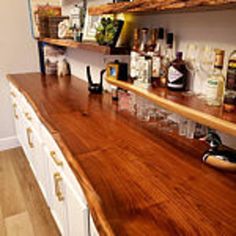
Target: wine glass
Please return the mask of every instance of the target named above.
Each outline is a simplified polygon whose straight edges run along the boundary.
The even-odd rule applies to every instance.
[[[201,87],[201,81],[199,75],[200,65],[198,59],[199,61],[199,56],[200,52],[199,47],[197,44],[188,44],[186,50],[186,56],[187,68],[190,73],[192,79],[190,83],[190,87],[192,88],[194,94],[200,95],[201,91],[199,88]]]
[[[206,45],[201,48],[199,56],[199,76],[201,79],[201,92],[202,98],[205,98],[206,96],[206,91],[205,91],[207,79],[212,72],[214,63],[214,48],[210,47],[209,45]]]

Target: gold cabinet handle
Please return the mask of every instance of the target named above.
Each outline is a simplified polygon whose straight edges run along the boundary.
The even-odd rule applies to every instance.
[[[10,93],[12,97],[16,98],[16,94],[15,93],[11,91]]]
[[[61,166],[62,167],[63,166],[63,162],[57,159],[57,156],[55,151],[51,151],[50,154],[50,155],[57,166]]]
[[[13,105],[14,113],[14,117],[17,119],[19,119],[19,116],[17,114],[17,110],[16,112],[17,106],[17,104],[15,102]]]
[[[32,129],[31,128],[27,128],[26,130],[28,142],[28,144],[30,148],[34,148],[34,145],[32,141],[31,142]]]
[[[58,199],[58,201],[64,201],[64,197],[62,192],[60,188],[60,182],[64,181],[63,180],[60,174],[60,172],[59,174],[58,172],[54,174],[55,191],[55,193]]]
[[[32,118],[28,112],[26,112],[24,113],[26,118],[30,121],[32,121]]]

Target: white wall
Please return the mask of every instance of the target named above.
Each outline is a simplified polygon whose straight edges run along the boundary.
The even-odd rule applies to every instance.
[[[32,71],[38,71],[38,59],[37,52],[36,41],[32,38],[30,30],[30,23],[28,15],[28,8],[27,1],[11,0],[1,0],[0,3],[0,62],[0,146],[2,141],[8,140],[13,136],[15,136],[14,124],[13,123],[12,109],[10,104],[8,87],[7,82],[5,78],[7,73],[14,73]]]

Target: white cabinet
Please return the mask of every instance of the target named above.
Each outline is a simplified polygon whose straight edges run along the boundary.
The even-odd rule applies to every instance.
[[[30,105],[25,97],[10,83],[12,101],[14,113],[14,118],[17,136],[23,148],[32,169],[43,194],[57,224],[60,231],[63,236],[89,236],[90,234],[93,236],[99,236],[93,223],[91,229],[89,229],[90,222],[89,213],[85,196],[79,184],[59,147],[51,134],[47,129],[40,121],[33,109]]]
[[[68,229],[66,205],[66,195],[65,178],[62,172],[58,170],[58,169],[50,159],[49,161],[49,176],[50,174],[49,180],[50,200],[50,208],[54,218],[62,235],[68,235],[67,230]]]
[[[79,236],[81,235],[86,236],[90,235],[87,233],[89,232],[88,225],[89,218],[88,210],[87,206],[82,202],[80,197],[75,191],[72,186],[68,181],[66,184],[66,202],[67,208],[68,228],[68,235],[73,236]]]

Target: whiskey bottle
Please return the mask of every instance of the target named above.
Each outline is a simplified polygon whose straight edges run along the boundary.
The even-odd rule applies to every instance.
[[[140,42],[139,51],[141,55],[145,56],[147,52],[147,45],[148,33],[148,29],[146,28],[142,28],[141,31],[141,38]]]
[[[188,78],[188,72],[185,61],[182,59],[183,53],[181,52],[177,52],[176,57],[176,59],[170,63],[170,66],[168,70],[168,80],[167,87],[172,90],[177,91],[185,91],[186,89]]]
[[[207,80],[206,94],[207,104],[211,106],[219,106],[222,104],[223,100],[225,84],[225,79],[222,73],[223,66],[224,60],[224,51],[219,49],[216,49],[215,52],[215,57],[214,70]]]
[[[139,53],[139,49],[140,45],[139,36],[140,30],[136,28],[134,31],[133,42],[133,46],[131,51],[130,60],[130,75],[132,79],[136,79],[138,76],[138,67]]]
[[[173,59],[173,45],[174,37],[173,33],[169,33],[167,34],[166,49],[165,54],[162,60],[161,66],[161,70],[160,85],[162,87],[166,87],[168,78],[168,72],[170,64],[170,63]]]
[[[156,53],[162,57],[164,56],[166,48],[164,47],[166,46],[165,43],[165,33],[164,28],[159,28],[158,33],[157,41],[156,44],[155,53]]]
[[[232,112],[236,110],[236,50],[232,52],[229,58],[227,73],[226,88],[226,90],[224,100],[224,107],[225,111]]]
[[[150,33],[150,38],[147,43],[147,55],[149,55],[149,56],[153,57],[154,51],[156,47],[157,35],[157,29],[152,29]]]
[[[159,28],[157,40],[155,49],[154,50],[152,64],[152,80],[154,85],[156,86],[161,83],[160,82],[161,68],[161,62],[164,55],[165,49],[164,34],[164,30],[163,28]]]

